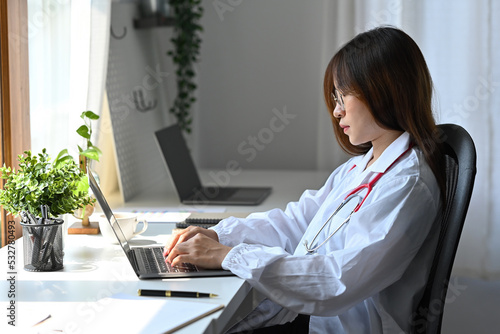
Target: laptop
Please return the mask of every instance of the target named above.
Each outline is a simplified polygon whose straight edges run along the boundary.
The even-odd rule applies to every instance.
[[[90,186],[96,198],[108,220],[117,239],[132,267],[137,275],[141,279],[152,279],[159,278],[164,279],[168,278],[203,277],[228,276],[235,276],[230,271],[222,270],[211,270],[203,269],[189,263],[185,263],[181,266],[177,266],[173,267],[165,262],[163,255],[163,247],[159,246],[154,247],[130,247],[128,242],[123,233],[119,223],[116,219],[89,168],[87,168],[87,172]]]
[[[184,204],[204,204],[227,205],[259,205],[271,192],[271,187],[204,187],[201,183],[199,176],[180,128],[177,124],[173,125],[155,132],[155,136],[160,150],[162,154],[171,178],[173,182],[181,202]]]

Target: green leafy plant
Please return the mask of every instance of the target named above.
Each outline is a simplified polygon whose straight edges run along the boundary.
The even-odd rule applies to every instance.
[[[86,144],[85,148],[78,146],[80,156],[83,156],[93,160],[99,161],[99,158],[102,153],[99,148],[92,144],[91,140],[92,132],[92,120],[98,120],[100,117],[91,111],[84,111],[80,116],[84,121],[85,124],[79,127],[76,132],[85,140]]]
[[[1,178],[6,180],[3,190],[0,190],[0,204],[11,214],[17,215],[22,211],[29,212],[41,217],[41,205],[48,205],[52,216],[56,216],[72,212],[94,202],[85,188],[85,182],[81,181],[87,179],[85,174],[68,154],[66,150],[61,151],[56,159],[51,163],[47,152],[44,148],[38,155],[32,155],[31,151],[25,151],[23,155],[18,155],[19,166],[17,170],[4,166],[0,168]]]
[[[51,216],[57,216],[63,214],[72,213],[76,210],[81,209],[85,212],[85,207],[94,203],[95,199],[89,193],[89,186],[85,168],[78,165],[66,149],[61,150],[54,161],[50,163],[50,158],[45,149],[37,155],[33,155],[30,151],[25,151],[23,155],[18,156],[19,166],[17,170],[4,166],[0,168],[1,178],[6,180],[3,190],[0,190],[0,204],[10,213],[16,215],[23,211],[41,216],[41,205],[48,205]],[[102,152],[91,142],[92,130],[92,121],[100,117],[91,111],[84,111],[80,117],[84,120],[84,124],[75,131],[85,140],[84,148],[78,146],[79,156],[98,161]]]
[[[92,120],[99,120],[99,116],[91,111],[85,111],[79,116],[84,120],[84,124],[78,128],[76,132],[84,139],[85,143],[84,149],[78,145],[79,155],[79,166],[83,173],[87,173],[87,159],[99,161],[99,158],[102,153],[100,149],[91,142],[92,134]],[[93,207],[86,205],[74,212],[74,216],[83,220],[85,224],[88,224],[88,217],[86,219],[86,211],[89,210],[87,215],[90,215],[93,211]],[[79,189],[88,194],[89,188],[88,178],[86,177],[81,180]]]
[[[168,52],[168,55],[172,57],[173,62],[176,66],[177,95],[171,108],[170,112],[174,114],[180,127],[189,134],[191,131],[192,117],[190,113],[191,106],[196,100],[194,94],[197,87],[194,81],[195,75],[193,64],[199,60],[201,40],[200,35],[204,28],[198,23],[203,14],[203,9],[201,5],[201,0],[170,0],[170,5],[174,13],[175,18],[174,23],[174,36],[171,40],[174,46],[174,50]]]

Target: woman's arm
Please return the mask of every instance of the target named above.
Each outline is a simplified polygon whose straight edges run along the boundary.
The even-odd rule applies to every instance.
[[[231,271],[251,284],[269,298],[282,306],[298,313],[304,313],[322,316],[331,316],[339,314],[397,281],[403,274],[426,238],[437,215],[439,202],[434,191],[430,191],[427,186],[411,177],[386,184],[373,193],[374,200],[365,204],[346,227],[342,237],[345,242],[344,247],[330,251],[325,254],[294,256],[279,247],[269,247],[260,245],[240,244],[231,249],[222,263],[223,268]]]
[[[323,186],[318,190],[307,190],[303,193],[298,201],[289,203],[284,210],[276,209],[266,212],[250,214],[246,219],[240,219],[231,217],[222,221],[217,226],[210,228],[217,233],[219,241],[223,244],[229,246],[235,246],[241,243],[256,244],[273,247],[273,246],[282,248],[288,253],[293,253],[306,229],[322,204],[331,191],[341,180],[347,169],[345,164],[335,170],[329,177]]]
[[[164,255],[167,256],[166,260],[174,265],[180,261],[177,257],[182,256],[182,262],[188,262],[208,268],[220,268],[223,259],[232,246],[245,242],[280,247],[287,252],[292,253],[321,202],[322,198],[321,194],[327,192],[326,185],[319,191],[305,191],[298,202],[289,203],[284,211],[277,209],[262,213],[254,213],[244,219],[232,217],[225,219],[215,226],[209,229],[205,229],[198,227],[190,227],[177,234],[172,236],[165,246]],[[218,250],[226,249],[224,253],[211,254],[210,257],[205,256],[210,250],[206,248],[206,253],[193,251],[197,247],[214,247]],[[212,261],[214,256],[218,258],[222,256],[219,263]],[[220,248],[217,244],[226,246],[228,248]],[[195,244],[203,241],[203,245]],[[213,243],[206,239],[212,239]],[[196,237],[200,239],[192,240]]]

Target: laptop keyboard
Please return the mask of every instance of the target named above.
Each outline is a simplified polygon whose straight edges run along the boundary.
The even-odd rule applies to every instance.
[[[167,263],[166,262],[168,272],[194,272],[198,271],[197,267],[195,265],[188,263],[184,263],[180,266],[171,266],[171,264]]]
[[[171,273],[186,272],[194,272],[199,271],[195,265],[188,263],[184,263],[180,266],[171,266],[171,264],[165,262],[165,259],[163,255],[163,248],[159,247],[154,247],[150,248],[135,248],[134,250],[142,257],[145,268],[148,273],[166,273],[173,272]]]

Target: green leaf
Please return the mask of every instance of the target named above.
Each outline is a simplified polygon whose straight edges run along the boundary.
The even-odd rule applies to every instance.
[[[61,150],[56,158],[53,163],[54,167],[58,167],[62,164],[70,160],[74,160],[72,156],[68,154],[68,150],[66,149],[62,149],[64,150]],[[34,168],[37,170],[43,169],[42,168],[42,166],[39,165]]]
[[[88,178],[86,177],[82,177],[80,181],[77,183],[77,187],[75,191],[84,193],[88,193],[89,187]]]
[[[69,155],[66,155],[56,161],[54,161],[54,164],[56,168],[60,166],[61,164],[66,163],[70,161],[73,161],[73,157]]]
[[[66,149],[62,149],[64,150],[61,150],[55,160],[55,161],[59,160],[62,156],[68,154],[68,150]]]
[[[82,125],[75,131],[82,137],[88,139],[90,139],[89,127],[88,129],[87,125]]]
[[[89,147],[94,150],[98,153],[99,156],[102,155],[102,151],[96,146],[92,145]]]
[[[80,155],[82,155],[90,159],[92,159],[98,161],[99,161],[100,150],[99,150],[94,147],[92,147],[80,152]]]
[[[91,120],[96,120],[100,118],[99,115],[96,114],[91,111],[84,111],[81,115],[80,117],[83,119],[87,118]]]

